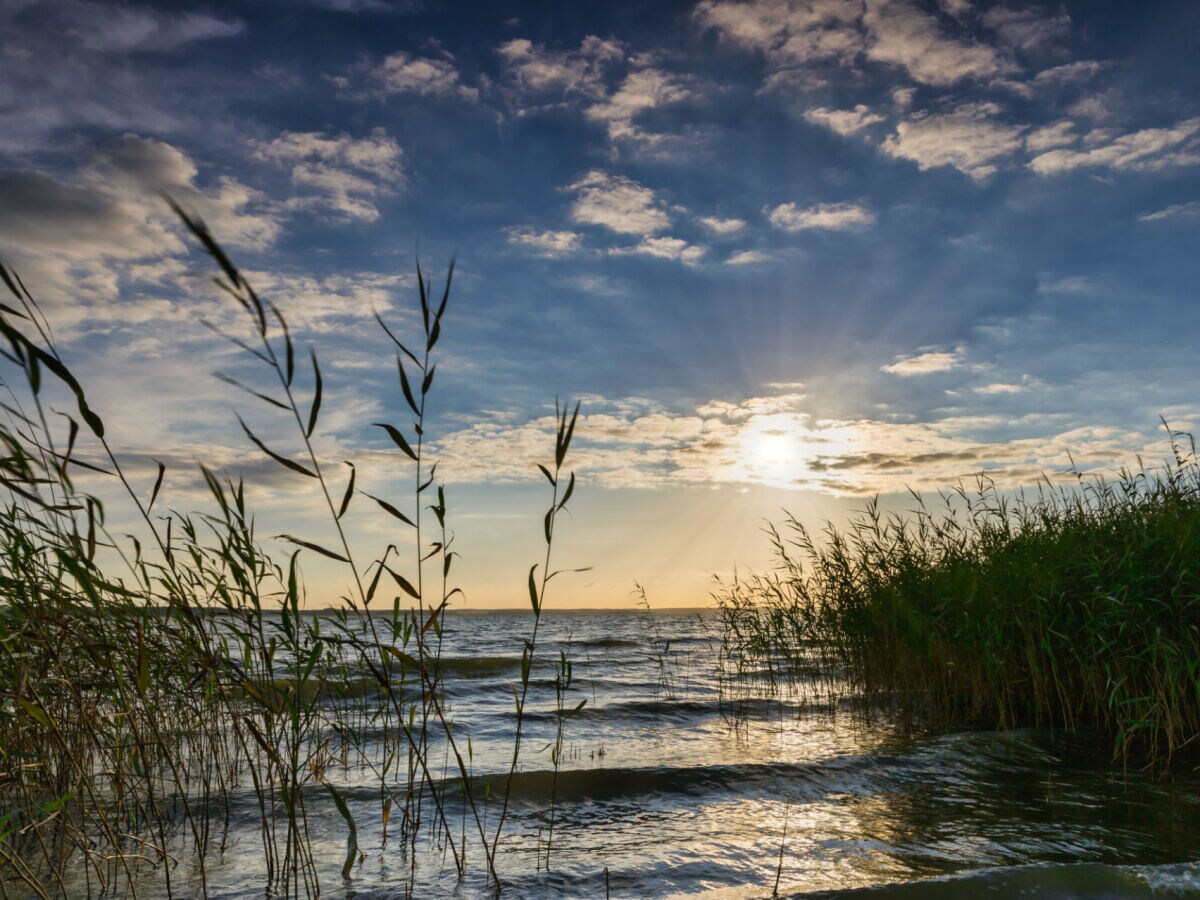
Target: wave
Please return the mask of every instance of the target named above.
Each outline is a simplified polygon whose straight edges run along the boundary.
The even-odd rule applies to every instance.
[[[829,795],[874,790],[875,782],[887,769],[921,768],[919,762],[900,757],[862,756],[851,755],[809,763],[756,763],[679,766],[618,766],[559,770],[541,769],[518,771],[512,777],[510,799],[519,806],[543,808],[553,796],[558,803],[604,802],[624,800],[736,793],[740,796],[779,797],[783,791],[794,801],[816,800]],[[472,795],[478,798],[503,796],[509,775],[502,770],[470,777]],[[349,785],[340,789],[347,799],[369,803],[378,799],[378,787]],[[444,788],[447,801],[461,796],[461,777],[453,776],[436,780]]]
[[[485,678],[508,673],[521,668],[521,656],[465,656],[463,657],[443,657],[434,664],[433,668],[445,675],[461,678]]]
[[[504,675],[520,669],[521,663],[521,656],[488,655],[490,656],[445,656],[438,659],[426,656],[425,665],[430,673],[439,673],[446,677],[462,679],[478,679]],[[414,654],[405,652],[406,670],[410,679],[416,679],[416,668],[418,664]],[[363,666],[348,666],[352,673],[360,675],[367,671]],[[535,660],[535,667],[541,668],[546,665]]]
[[[578,699],[572,698],[567,701],[568,718],[594,721],[615,721],[620,723],[636,720],[659,721],[663,719],[686,720],[725,716],[738,721],[778,716],[781,711],[799,711],[802,707],[797,704],[773,698],[757,698],[745,700],[696,699],[661,698],[595,703],[590,697],[582,709],[573,711]],[[559,717],[558,711],[552,709],[526,710],[525,717],[529,722],[553,721]],[[813,709],[810,703],[803,709]]]
[[[841,891],[826,891],[791,894],[792,898],[893,898],[897,900],[935,900],[982,896],[1012,897],[1021,896],[1088,899],[1113,898],[1138,898],[1195,897],[1200,890],[1200,864],[1192,862],[1169,865],[1126,866],[1097,863],[1072,863],[1038,864],[987,869],[912,882],[884,885]]]
[[[572,646],[583,648],[597,648],[641,647],[645,645],[645,641],[623,638],[605,637],[590,639],[577,639],[572,642]]]
[[[625,767],[554,770],[534,770],[519,772],[513,778],[511,796],[514,801],[537,804],[548,801],[553,791],[559,802],[604,801],[667,795],[700,795],[735,792],[744,797],[761,792],[777,797],[785,784],[788,796],[795,800],[815,799],[833,793],[843,793],[870,789],[872,779],[883,769],[905,767],[910,761],[899,757],[877,756],[846,756],[810,763],[759,763],[682,766]],[[479,776],[474,779],[477,796],[504,792],[506,776]]]

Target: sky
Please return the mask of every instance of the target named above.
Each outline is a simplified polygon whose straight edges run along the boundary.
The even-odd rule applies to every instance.
[[[258,386],[264,374],[202,323],[248,334],[241,312],[211,284],[212,265],[164,205],[163,191],[204,220],[258,292],[284,311],[298,345],[321,359],[325,394],[315,444],[339,491],[354,460],[361,488],[410,510],[412,470],[374,421],[412,430],[396,377],[394,347],[373,318],[416,340],[416,261],[438,286],[458,256],[426,429],[446,491],[465,606],[523,606],[528,567],[542,559],[541,516],[550,494],[535,465],[552,462],[555,401],[583,404],[569,459],[579,485],[556,534],[555,565],[591,569],[555,582],[548,606],[629,606],[640,583],[653,607],[706,605],[716,577],[771,565],[763,524],[790,511],[809,525],[840,524],[870,496],[902,510],[908,489],[936,492],[984,473],[1005,490],[1165,457],[1165,429],[1200,426],[1197,369],[1200,208],[1200,7],[1193,2],[986,3],[969,0],[720,0],[551,4],[427,3],[416,0],[269,0],[202,4],[0,0],[0,261],[18,272],[47,312],[61,352],[107,423],[114,449],[146,492],[165,462],[164,504],[181,512],[210,510],[197,462],[247,477],[263,543],[285,557],[280,532],[323,543],[332,533],[312,484],[264,457],[237,427],[239,412],[275,451],[300,458],[294,423],[212,375],[219,370]],[[346,520],[365,557],[411,537],[359,495]],[[310,606],[335,603],[346,573],[303,554]]]

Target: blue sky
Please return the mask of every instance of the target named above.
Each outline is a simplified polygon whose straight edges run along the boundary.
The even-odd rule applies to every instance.
[[[703,605],[712,575],[770,562],[759,524],[785,507],[807,521],[841,520],[867,496],[950,486],[983,470],[1006,489],[1063,476],[1071,462],[1097,473],[1166,453],[1158,416],[1183,429],[1200,422],[1194,355],[1200,219],[1200,10],[1192,3],[975,3],[968,0],[702,0],[698,3],[462,4],[341,0],[184,5],[6,0],[0,7],[0,253],[42,300],[68,360],[84,378],[130,466],[153,480],[153,458],[165,460],[175,508],[203,508],[196,459],[252,474],[264,529],[324,536],[310,490],[246,446],[233,415],[251,402],[210,376],[215,369],[251,374],[199,321],[239,326],[203,277],[206,266],[157,196],[164,189],[199,215],[324,362],[328,395],[318,446],[329,460],[356,459],[371,490],[400,498],[408,477],[372,421],[404,419],[390,349],[371,312],[412,334],[416,255],[439,280],[452,253],[459,261],[429,425],[448,488],[469,605],[521,605],[526,567],[537,559],[542,495],[534,465],[550,456],[554,397],[583,399],[575,456],[579,502],[561,533],[564,564],[595,567],[561,590],[563,605],[627,604],[636,579],[659,605]],[[340,590],[337,574],[309,561],[310,602],[320,606]],[[363,507],[353,527],[363,542],[395,540]],[[286,449],[287,430],[261,410],[260,431]]]

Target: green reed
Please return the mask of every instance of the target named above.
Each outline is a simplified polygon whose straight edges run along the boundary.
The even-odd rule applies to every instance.
[[[443,691],[441,649],[454,560],[445,489],[428,457],[427,408],[453,273],[452,263],[439,300],[418,266],[418,296],[422,328],[415,352],[379,319],[395,350],[398,393],[411,417],[409,424],[374,423],[394,444],[397,463],[411,468],[413,488],[410,499],[377,497],[358,486],[354,463],[335,473],[313,447],[324,404],[324,379],[316,352],[300,353],[279,307],[257,294],[199,219],[170,204],[222,272],[214,281],[246,316],[241,333],[224,333],[259,376],[217,376],[293,426],[290,446],[267,446],[255,417],[238,418],[248,441],[292,476],[318,485],[327,516],[327,537],[276,535],[293,549],[279,562],[261,544],[243,481],[200,466],[211,500],[209,512],[186,514],[165,507],[163,464],[149,485],[127,474],[82,386],[58,354],[50,326],[16,274],[0,269],[14,304],[0,303],[0,352],[17,378],[3,381],[0,428],[0,763],[0,897],[113,892],[136,896],[144,884],[173,895],[180,864],[192,870],[186,891],[208,891],[207,864],[227,847],[235,792],[250,791],[257,805],[266,891],[281,896],[316,896],[321,890],[308,826],[312,815],[341,817],[348,836],[342,877],[350,880],[361,857],[357,820],[337,784],[342,772],[369,773],[379,788],[383,851],[395,822],[412,868],[407,891],[414,894],[419,839],[444,852],[463,877],[472,841],[497,895],[502,888],[494,866],[519,755],[529,679],[548,583],[555,520],[574,492],[574,474],[563,469],[578,412],[560,411],[552,468],[540,467],[553,486],[553,501],[543,523],[546,548],[540,583],[531,569],[532,635],[525,639],[515,713],[512,763],[495,828],[485,829],[485,798],[475,796],[469,736],[458,731]],[[306,615],[299,562],[303,554],[318,554],[343,565],[349,587],[332,616]],[[343,522],[368,501],[411,537],[365,556],[350,541]],[[105,505],[122,500],[142,526],[139,535],[109,533]],[[464,799],[464,818],[456,832],[445,803],[451,783]],[[118,487],[101,498],[78,487],[80,473]],[[72,415],[55,412],[46,395],[73,403]],[[449,763],[433,761],[435,734]]]
[[[1125,470],[1110,478],[1075,476],[1066,484],[1041,483],[1035,492],[1006,495],[985,478],[929,502],[917,494],[908,514],[883,514],[872,501],[842,531],[829,525],[816,537],[792,516],[768,530],[779,562],[776,571],[723,585],[717,596],[723,609],[726,654],[743,665],[752,665],[769,678],[796,678],[828,694],[846,690],[894,706],[910,721],[930,728],[1048,726],[1093,730],[1110,740],[1114,759],[1138,758],[1163,766],[1200,735],[1200,468],[1190,436],[1169,431],[1171,460],[1160,467]]]

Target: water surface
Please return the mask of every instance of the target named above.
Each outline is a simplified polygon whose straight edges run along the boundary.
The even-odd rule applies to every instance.
[[[774,692],[761,680],[733,677],[719,665],[720,623],[711,613],[637,612],[547,615],[541,625],[522,754],[497,865],[508,897],[755,897],[793,895],[846,891],[868,896],[1173,896],[1200,892],[1200,779],[1189,769],[1162,780],[1138,771],[1113,771],[1096,741],[1035,730],[911,737],[879,719],[866,723],[853,702],[806,704],[802,695]],[[379,787],[368,771],[330,769],[357,820],[363,860],[342,880],[346,827],[318,787],[307,800],[324,896],[360,897],[415,896],[424,898],[488,896],[486,869],[443,747],[431,752],[446,780],[449,817],[466,833],[468,875],[461,883],[443,848],[426,835],[410,849],[394,833],[384,848]],[[461,742],[470,734],[472,785],[493,827],[513,746],[513,685],[520,681],[520,646],[533,621],[528,614],[461,614],[448,616],[442,653],[447,703]],[[262,894],[262,859],[253,793],[246,791],[243,818],[234,817],[227,852],[207,864],[212,897]],[[563,705],[583,709],[566,719],[558,774],[552,761],[557,722],[553,663],[566,652],[574,675]]]

